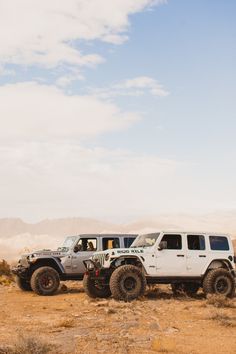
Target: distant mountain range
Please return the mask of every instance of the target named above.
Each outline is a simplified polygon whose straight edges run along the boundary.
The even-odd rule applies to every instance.
[[[139,233],[151,232],[161,230],[176,230],[203,231],[211,231],[232,233],[233,239],[236,235],[236,212],[230,212],[226,213],[215,213],[204,215],[191,215],[185,214],[161,215],[154,217],[145,218],[129,224],[116,224],[88,218],[74,218],[46,219],[34,224],[27,223],[18,218],[8,218],[0,219],[0,258],[11,259],[17,257],[22,251],[40,248],[53,248],[59,246],[67,235],[75,235],[83,233],[118,233],[122,232]]]

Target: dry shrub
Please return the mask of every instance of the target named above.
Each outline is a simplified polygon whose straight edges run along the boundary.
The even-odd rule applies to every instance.
[[[12,277],[4,276],[0,276],[0,285],[2,285],[6,286],[10,285],[13,281]],[[0,353],[1,354],[1,351]]]
[[[236,317],[231,317],[225,314],[221,313],[215,313],[211,318],[211,319],[216,321],[222,325],[222,326],[229,327],[236,327]]]
[[[0,285],[10,285],[13,281],[13,276],[12,276],[9,264],[4,260],[3,260],[1,261],[0,262]],[[0,353],[1,354],[1,351]]]
[[[206,302],[208,305],[212,305],[217,308],[234,308],[236,307],[233,300],[232,300],[228,298],[223,295],[219,295],[213,294],[212,295],[208,295]]]
[[[3,260],[1,261],[0,262],[0,276],[11,276],[11,272],[9,264],[4,260]]]
[[[11,347],[0,347],[0,354],[47,354],[51,352],[52,346],[44,342],[37,338],[27,337],[19,337],[17,342]]]

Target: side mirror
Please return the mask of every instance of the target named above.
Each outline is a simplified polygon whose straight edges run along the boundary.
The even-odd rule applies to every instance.
[[[167,249],[167,241],[162,241],[159,243],[158,250],[160,251],[164,249]]]
[[[80,247],[77,245],[76,245],[73,250],[74,250],[74,253],[76,253],[80,251]]]

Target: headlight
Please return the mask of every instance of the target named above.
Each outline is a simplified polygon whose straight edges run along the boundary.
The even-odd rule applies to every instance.
[[[109,256],[110,256],[108,252],[105,256],[105,260],[108,261],[109,260]]]

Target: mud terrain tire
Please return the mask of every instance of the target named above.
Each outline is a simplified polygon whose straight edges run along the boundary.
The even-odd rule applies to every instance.
[[[111,296],[111,292],[109,286],[103,286],[103,287],[97,284],[96,285],[96,280],[92,279],[91,279],[89,275],[85,274],[83,278],[83,286],[86,293],[89,297],[94,298],[107,298]]]
[[[203,281],[203,289],[205,294],[214,294],[223,295],[227,297],[233,297],[235,293],[235,280],[234,278],[229,271],[223,268],[217,268],[219,269],[214,269],[209,271],[205,277]]]
[[[144,294],[146,286],[146,279],[144,273],[140,269],[133,265],[125,265],[117,268],[112,274],[110,280],[110,287],[113,298],[117,300],[130,301],[135,299]]]
[[[171,287],[174,295],[176,296],[180,295],[185,294],[190,297],[196,295],[200,287],[200,285],[196,283],[192,282],[186,282],[182,283],[175,283],[171,284]]]
[[[26,280],[21,278],[17,275],[16,274],[15,280],[18,287],[23,291],[32,291],[32,289],[29,281]]]
[[[32,275],[30,285],[31,283],[32,290],[39,295],[45,295],[43,296],[49,295],[53,295],[58,289],[60,282],[59,274],[58,273],[54,268],[45,266],[37,269],[36,269]]]

